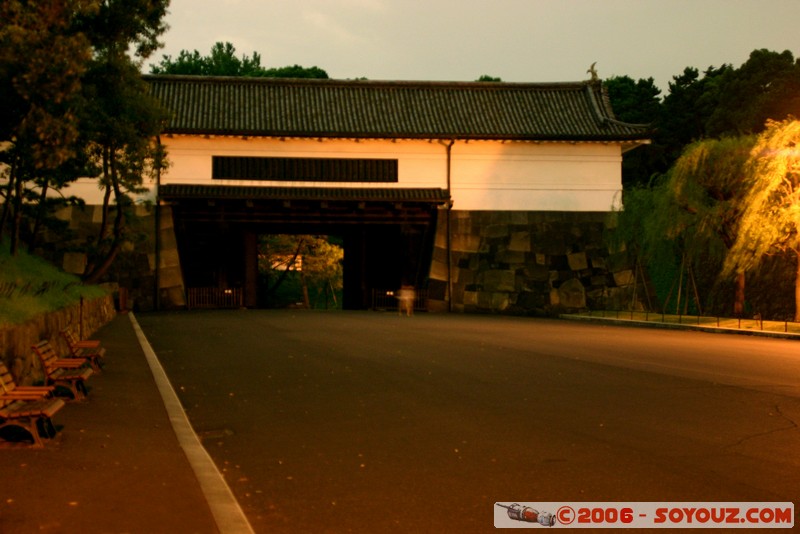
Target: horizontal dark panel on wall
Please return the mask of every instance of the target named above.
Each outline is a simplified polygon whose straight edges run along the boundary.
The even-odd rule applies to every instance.
[[[398,161],[394,159],[311,158],[265,157],[246,157],[212,156],[212,179],[219,179],[328,182],[398,182]]]

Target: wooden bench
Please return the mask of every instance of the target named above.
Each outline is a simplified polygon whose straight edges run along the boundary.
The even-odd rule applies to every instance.
[[[0,362],[0,399],[9,400],[35,400],[49,398],[54,396],[55,386],[18,386],[15,381],[12,375],[4,364]]]
[[[57,398],[27,399],[6,399],[0,398],[0,430],[10,426],[20,428],[30,435],[33,447],[43,447],[44,443],[41,438],[49,439],[55,436],[56,430],[50,418],[65,405],[64,400]]]
[[[45,377],[45,384],[65,387],[70,391],[74,400],[81,400],[85,398],[87,393],[85,382],[94,372],[84,358],[59,358],[49,341],[44,340],[31,347],[40,360]]]
[[[99,340],[80,340],[75,336],[70,328],[66,328],[59,333],[65,341],[69,349],[71,357],[76,358],[84,358],[89,362],[93,370],[97,373],[101,372],[104,357],[106,352],[105,348],[101,347]]]

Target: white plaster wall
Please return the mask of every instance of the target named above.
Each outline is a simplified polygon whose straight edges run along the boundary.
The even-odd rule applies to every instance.
[[[98,180],[95,178],[81,178],[62,189],[60,195],[65,197],[74,196],[81,198],[87,205],[102,205],[103,201],[104,191],[98,187]],[[147,188],[148,192],[141,194],[135,196],[135,201],[140,202],[148,201],[155,202],[155,180],[145,180],[143,187]],[[60,193],[52,191],[48,196],[53,196]],[[113,203],[113,193],[112,195],[112,205]]]
[[[257,138],[220,137],[202,138],[183,136],[161,138],[166,146],[171,165],[167,172],[162,175],[162,184],[194,184],[244,186],[318,187],[421,188],[446,188],[446,162],[444,146],[436,142],[421,141],[351,140],[312,140]],[[265,181],[261,180],[212,180],[212,156],[322,158],[341,158],[398,159],[398,183],[354,183]]]
[[[452,157],[451,188],[455,210],[586,211],[609,211],[619,199],[621,190],[621,147],[617,145],[593,143],[539,143],[468,142],[454,144]]]
[[[228,185],[233,186],[416,188],[447,188],[447,149],[443,142],[418,140],[327,140],[182,136],[162,136],[171,166],[162,175],[162,184]],[[617,206],[621,195],[621,147],[617,144],[589,143],[541,143],[485,141],[457,141],[451,148],[451,194],[455,210],[586,211],[607,211]],[[295,182],[250,180],[212,180],[212,158],[214,156],[384,158],[398,159],[398,183],[369,183]],[[97,188],[95,180],[81,180],[64,193],[81,195],[89,204],[102,204],[102,192]]]

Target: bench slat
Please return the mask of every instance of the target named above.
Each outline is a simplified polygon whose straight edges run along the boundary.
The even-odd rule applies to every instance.
[[[95,372],[101,372],[101,361],[105,356],[105,348],[101,347],[99,340],[78,340],[69,327],[60,332],[61,336],[66,342],[72,357],[86,359],[91,365]]]
[[[31,347],[40,359],[48,384],[62,385],[69,388],[76,401],[85,397],[85,387],[84,383],[93,373],[93,369],[87,366],[87,360],[60,359],[55,352],[48,340],[44,340]]]
[[[50,399],[35,401],[25,401],[27,400],[16,401],[4,407],[0,408],[0,417],[8,418],[50,417],[65,406],[64,400],[54,398]]]

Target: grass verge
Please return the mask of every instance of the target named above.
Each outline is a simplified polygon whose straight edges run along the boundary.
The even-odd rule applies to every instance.
[[[0,243],[0,324],[15,324],[24,322],[38,315],[59,309],[78,302],[82,297],[86,299],[101,297],[107,293],[100,286],[84,285],[78,277],[62,271],[41,258],[19,251],[17,256],[10,256],[8,243]]]

